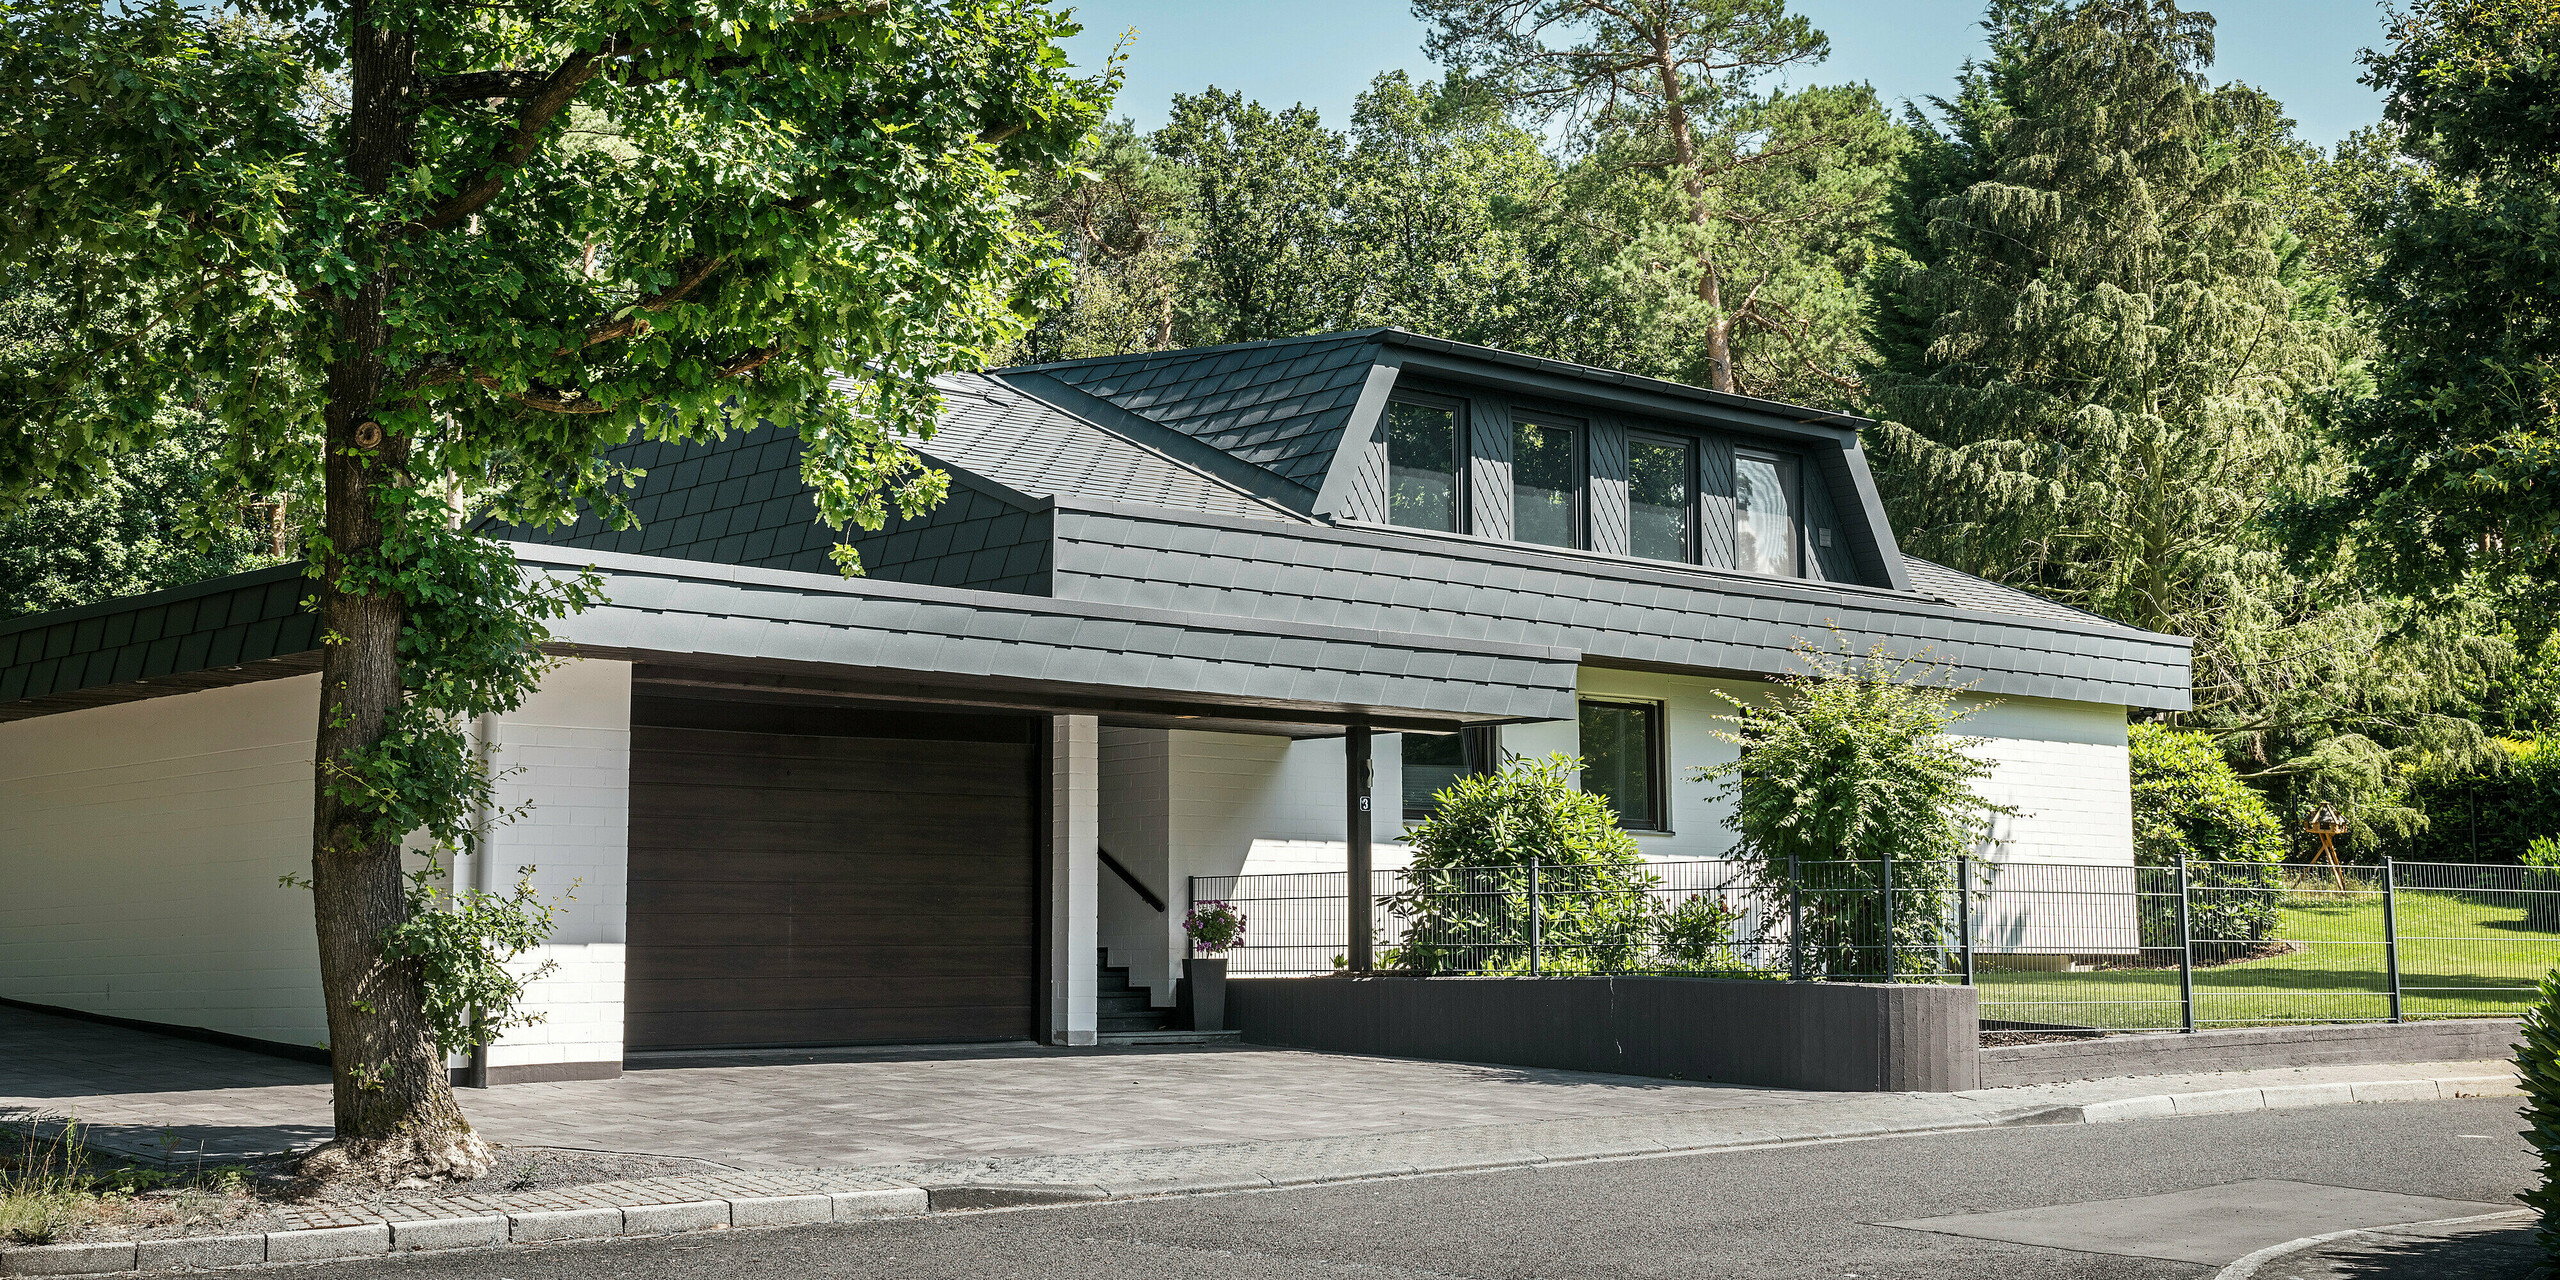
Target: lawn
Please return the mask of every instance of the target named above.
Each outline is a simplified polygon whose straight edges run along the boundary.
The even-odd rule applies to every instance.
[[[2283,954],[2195,968],[2196,1023],[2200,1026],[2375,1020],[2390,1016],[2383,908],[2379,895],[2353,891],[2341,894],[2298,885],[2283,896],[2276,938],[2295,948]],[[2402,889],[2397,894],[2404,1016],[2412,1018],[2521,1013],[2541,976],[2560,962],[2560,932],[2529,927],[2521,893],[2465,893]],[[1996,957],[1980,957],[1976,976],[1984,1019],[2129,1030],[2179,1027],[2179,975],[2176,967],[2131,964],[2082,973],[2042,973],[1996,968]]]

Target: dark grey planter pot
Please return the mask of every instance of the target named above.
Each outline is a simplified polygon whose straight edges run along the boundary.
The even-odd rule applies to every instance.
[[[1183,961],[1183,986],[1181,1002],[1186,1012],[1184,1029],[1195,1031],[1221,1031],[1226,1029],[1227,960],[1223,957],[1191,957]]]

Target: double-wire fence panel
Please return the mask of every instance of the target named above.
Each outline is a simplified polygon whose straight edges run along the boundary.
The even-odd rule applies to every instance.
[[[1974,984],[1986,1030],[2088,1032],[2518,1014],[2542,975],[2560,962],[2560,869],[2412,863],[2338,867],[2244,863],[2125,866],[1963,859],[1892,862],[1825,861],[1771,869],[1733,859],[1377,871],[1370,884],[1376,964],[1387,971],[1460,975],[1666,974],[1773,979]],[[1246,941],[1229,956],[1238,975],[1322,975],[1346,962],[1347,881],[1342,872],[1195,878],[1193,901],[1230,901],[1246,915]]]

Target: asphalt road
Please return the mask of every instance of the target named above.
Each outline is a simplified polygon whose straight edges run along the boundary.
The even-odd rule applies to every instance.
[[[2211,1241],[2265,1225],[2277,1197],[2338,1198],[2338,1187],[2510,1206],[2533,1172],[2512,1099],[2320,1107],[2229,1116],[1999,1130],[1210,1196],[945,1215],[918,1220],[398,1257],[293,1270],[334,1280],[651,1280],[662,1277],[768,1280],[847,1277],[1058,1280],[1363,1280],[1564,1277],[1819,1277],[1825,1280],[2188,1280],[2215,1275],[2216,1264],[2045,1247],[1886,1226],[1885,1222],[2227,1189],[2171,1201],[2186,1217],[2126,1245],[2126,1208],[2096,1202],[2052,1216],[2045,1230],[2077,1246],[2211,1253]]]

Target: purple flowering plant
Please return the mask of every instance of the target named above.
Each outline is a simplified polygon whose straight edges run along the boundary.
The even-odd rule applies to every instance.
[[[1183,921],[1184,929],[1196,952],[1205,956],[1219,955],[1241,944],[1245,935],[1246,918],[1243,913],[1230,903],[1214,900],[1195,904]]]

